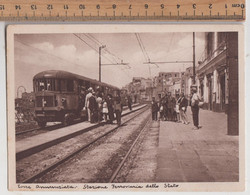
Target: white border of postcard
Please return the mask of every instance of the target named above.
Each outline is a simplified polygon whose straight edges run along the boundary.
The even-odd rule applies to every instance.
[[[53,190],[57,191],[59,190],[68,191],[72,190],[66,186],[75,186],[74,191],[228,191],[244,191],[245,187],[245,113],[245,100],[244,71],[245,67],[244,48],[244,26],[240,24],[228,25],[217,24],[215,25],[198,25],[200,24],[192,25],[186,25],[182,24],[176,25],[142,25],[138,24],[132,25],[108,25],[104,24],[100,25],[67,25],[10,25],[7,29],[7,86],[8,136],[8,170],[9,188],[10,190],[27,191],[44,191]],[[233,31],[238,32],[239,56],[239,163],[240,167],[239,174],[239,182],[204,182],[196,183],[192,182],[186,183],[170,183],[173,184],[177,184],[179,187],[172,188],[164,187],[166,183],[156,183],[160,188],[146,188],[147,183],[135,183],[132,185],[139,185],[144,187],[139,189],[127,188],[114,189],[111,184],[106,183],[94,184],[88,184],[94,187],[97,186],[107,186],[107,189],[84,189],[87,185],[83,183],[75,184],[72,183],[68,184],[22,184],[23,188],[19,188],[15,178],[16,178],[15,143],[14,97],[15,97],[14,86],[14,34],[27,34],[72,33],[142,33],[149,32],[147,33],[162,32],[194,32],[215,32],[219,31],[228,32]],[[118,185],[129,185],[126,183],[122,183]],[[36,188],[39,186],[43,186],[45,188]]]

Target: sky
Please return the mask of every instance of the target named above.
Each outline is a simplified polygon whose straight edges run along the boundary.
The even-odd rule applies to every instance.
[[[50,70],[62,70],[67,71],[94,79],[98,79],[99,75],[99,59],[98,48],[102,45],[107,46],[102,49],[102,81],[106,83],[111,84],[118,87],[122,87],[131,82],[133,77],[137,77],[152,78],[160,72],[176,71],[177,72],[184,71],[187,67],[192,66],[192,63],[177,63],[145,64],[149,60],[153,62],[186,61],[193,61],[193,33],[176,33],[140,33],[136,35],[135,33],[109,33],[87,34],[86,33],[76,34],[16,34],[14,38],[15,87],[16,91],[19,86],[24,86],[27,92],[31,92],[33,76],[41,71]],[[196,64],[204,54],[205,46],[205,33],[195,33],[196,57]],[[116,65],[122,61],[129,65]],[[146,54],[141,49],[140,45],[145,48]],[[139,44],[138,37],[141,41]],[[106,64],[114,64],[112,65],[104,65]]]

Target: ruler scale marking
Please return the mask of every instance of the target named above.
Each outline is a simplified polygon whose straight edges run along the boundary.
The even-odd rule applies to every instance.
[[[245,20],[246,15],[245,0],[219,0],[215,1],[207,0],[200,1],[188,0],[183,1],[175,0],[169,1],[155,0],[151,2],[144,0],[132,0],[128,1],[120,0],[113,0],[113,2],[106,0],[99,1],[91,0],[79,1],[81,0],[72,0],[68,1],[64,0],[45,0],[37,2],[33,0],[12,0],[11,2],[8,0],[0,0],[0,12],[1,10],[0,20],[19,20],[17,21],[26,20],[48,20],[52,21],[65,20],[73,21],[88,20],[94,21],[99,20],[103,21],[108,20],[126,21],[139,20],[143,21],[150,20],[178,20],[176,21],[185,20],[205,20],[236,21]],[[86,13],[86,15],[83,14],[83,9]],[[132,10],[134,14],[132,16]]]

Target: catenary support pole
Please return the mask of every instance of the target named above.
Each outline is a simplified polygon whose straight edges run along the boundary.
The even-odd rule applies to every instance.
[[[195,32],[193,32],[193,84],[195,84],[195,78],[196,74],[195,65]]]

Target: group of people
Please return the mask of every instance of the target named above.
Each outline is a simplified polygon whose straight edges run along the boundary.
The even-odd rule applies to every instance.
[[[159,94],[159,101],[156,101],[155,97],[152,98],[151,106],[152,114],[152,120],[156,120],[155,121],[159,120],[168,121],[181,122],[186,125],[189,124],[186,112],[188,104],[188,100],[183,93],[172,96],[170,92],[168,92],[165,96],[161,98]],[[193,119],[194,129],[198,129],[202,127],[199,126],[199,104],[200,100],[198,95],[197,92],[197,88],[198,87],[194,86],[191,88],[191,92],[190,103]]]
[[[81,94],[81,98],[83,103],[82,110],[86,111],[89,123],[100,123],[104,118],[104,121],[109,123],[112,124],[115,119],[117,120],[117,124],[121,126],[121,122],[122,104],[120,94],[119,95],[118,91],[114,97],[110,94],[104,95],[104,93],[97,89],[97,93],[91,87],[87,90],[87,94],[84,89],[82,90]]]
[[[188,123],[186,112],[188,104],[188,100],[186,98],[183,93],[179,96],[178,93],[176,96],[172,96],[170,92],[164,96],[161,99],[159,95],[159,101],[157,102],[153,96],[152,105],[152,120],[175,121],[173,122],[183,122],[184,124],[188,124],[189,122]]]

